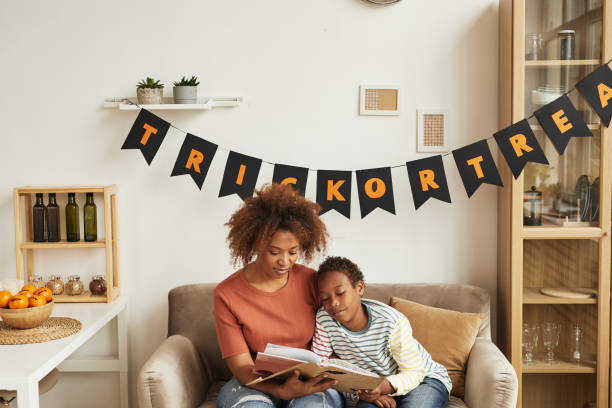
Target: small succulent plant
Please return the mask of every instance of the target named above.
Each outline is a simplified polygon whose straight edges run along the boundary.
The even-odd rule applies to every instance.
[[[200,81],[199,83],[197,76],[193,76],[189,79],[187,79],[184,75],[180,81],[173,82],[174,86],[195,86],[199,85]]]
[[[137,84],[137,88],[139,89],[148,88],[154,88],[152,89],[159,88],[164,88],[164,84],[159,84],[159,80],[155,80],[154,78],[147,77],[146,80],[142,80]]]

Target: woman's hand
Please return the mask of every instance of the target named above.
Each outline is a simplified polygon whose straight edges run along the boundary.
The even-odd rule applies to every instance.
[[[329,379],[325,373],[302,382],[299,378],[299,370],[294,370],[293,374],[284,381],[279,390],[279,396],[281,399],[288,400],[326,390],[337,384],[337,380]]]

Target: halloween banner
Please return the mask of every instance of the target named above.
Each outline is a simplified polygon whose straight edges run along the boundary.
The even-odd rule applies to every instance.
[[[495,139],[515,178],[518,178],[527,162],[534,162],[548,165],[549,164],[527,120],[524,119],[494,134]]]
[[[538,110],[534,114],[559,154],[563,154],[571,137],[587,137],[592,135],[586,124],[582,119],[566,94],[557,99]]]
[[[612,116],[612,107],[610,99],[612,99],[612,71],[607,64],[604,64],[575,85],[576,87],[585,98],[598,115],[605,126],[608,127]]]
[[[501,179],[486,140],[482,140],[453,151],[453,156],[464,186],[469,199],[478,188],[484,183],[500,186],[503,186]]]
[[[255,187],[262,161],[261,159],[248,156],[230,150],[225,169],[219,194],[219,198],[233,194],[236,194],[244,200],[252,195]]]
[[[217,145],[207,141],[189,133],[188,133],[184,141],[180,151],[173,170],[171,176],[190,174],[197,186],[201,190],[205,179],[217,149]]]
[[[430,157],[406,163],[414,204],[416,210],[431,197],[451,204],[451,200],[441,154],[440,155]]]
[[[357,185],[361,214],[362,219],[375,209],[380,208],[389,212],[395,215],[395,207],[390,166],[382,168],[370,169],[356,171]]]
[[[291,184],[298,191],[300,195],[304,196],[305,194],[308,175],[308,168],[297,167],[288,165],[279,164],[275,164],[272,181],[273,183],[286,184]]]
[[[316,201],[321,207],[320,215],[321,215],[333,209],[350,219],[351,195],[352,171],[317,170],[317,182]]]
[[[140,149],[148,165],[150,165],[163,141],[169,128],[170,124],[164,120],[144,109],[141,109],[121,149]]]
[[[488,143],[493,138],[516,180],[528,162],[546,165],[550,164],[527,119],[536,118],[559,155],[563,155],[572,137],[593,137],[591,131],[567,94],[577,89],[599,116],[607,128],[612,120],[612,71],[609,67],[610,60],[577,83],[576,87],[539,109],[532,115],[496,132],[492,136],[453,150],[452,155],[468,198],[472,197],[482,184],[504,186]],[[223,197],[235,194],[244,200],[252,196],[257,182],[262,163],[273,165],[272,182],[291,185],[301,196],[305,195],[310,170],[316,172],[316,202],[321,206],[320,215],[335,210],[350,220],[352,192],[352,170],[317,170],[309,168],[271,162],[232,151],[187,132],[170,176],[189,175],[201,191],[218,148],[229,151],[218,197]],[[406,166],[415,209],[419,209],[429,198],[434,198],[451,204],[451,199],[443,159],[449,153],[406,162],[402,165],[355,170],[361,218],[365,217],[378,208],[395,215],[396,209],[391,168]],[[139,149],[150,166],[170,127],[179,129],[145,109],[141,109],[122,146],[122,150]]]

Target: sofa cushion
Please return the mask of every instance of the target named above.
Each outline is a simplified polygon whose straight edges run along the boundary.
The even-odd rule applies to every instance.
[[[409,320],[413,331],[413,335],[432,356],[435,361],[445,366],[454,385],[450,394],[463,398],[464,394],[466,364],[483,318],[483,314],[467,313],[459,312],[427,306],[396,297],[391,297],[391,306],[403,313]]]

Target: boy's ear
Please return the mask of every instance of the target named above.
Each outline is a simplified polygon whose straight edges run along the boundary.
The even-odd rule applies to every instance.
[[[360,296],[363,296],[365,289],[365,283],[361,280],[356,283],[356,289],[357,289]]]

